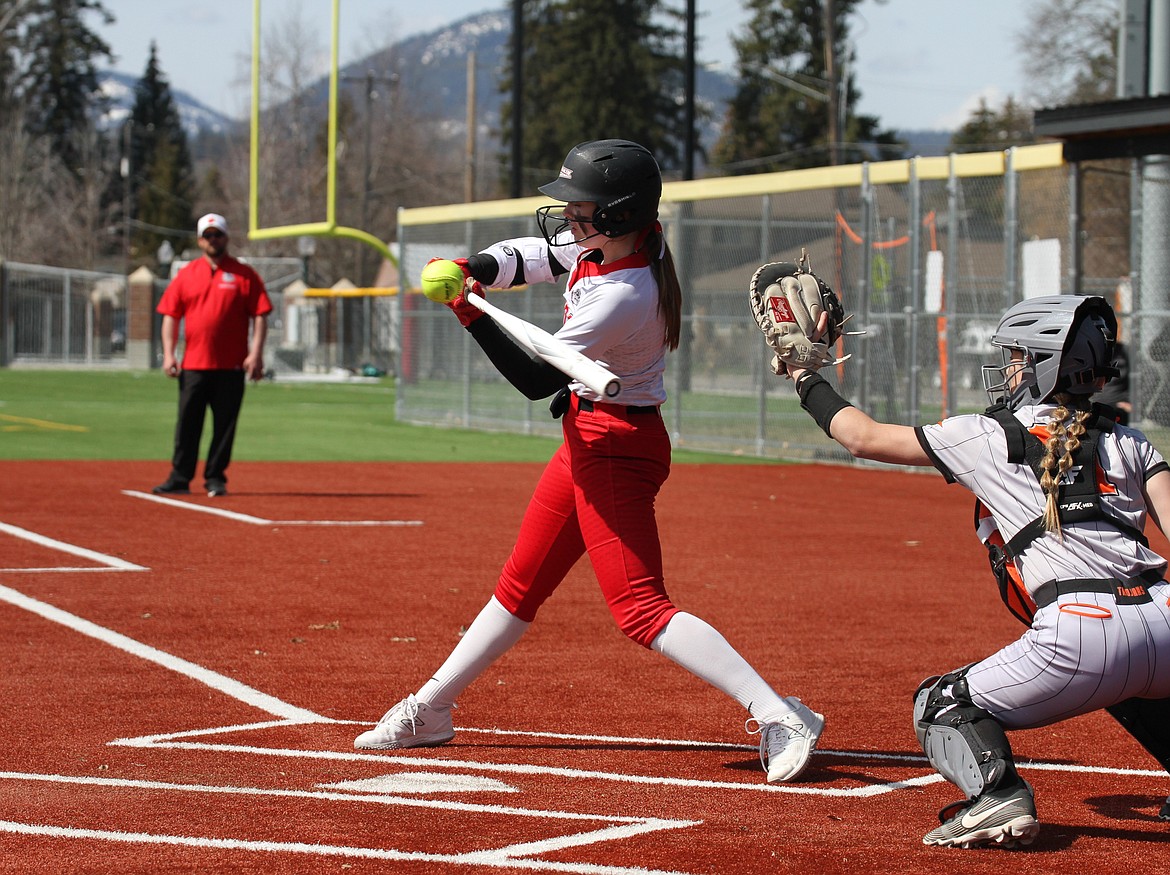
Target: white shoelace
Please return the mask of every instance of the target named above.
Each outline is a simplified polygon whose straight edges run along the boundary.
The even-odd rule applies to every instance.
[[[803,737],[807,735],[807,727],[798,728],[788,725],[785,721],[790,715],[799,718],[797,712],[793,712],[780,720],[764,723],[753,717],[745,721],[745,731],[749,734],[760,734],[760,758],[761,764],[766,770],[770,757],[780,754],[794,737]],[[754,722],[755,728],[751,728]]]
[[[396,718],[400,710],[404,714],[405,718],[410,720],[412,732],[416,731],[416,720],[418,716],[419,704],[413,693],[412,693],[388,710],[379,721],[379,724],[388,723],[392,718]]]

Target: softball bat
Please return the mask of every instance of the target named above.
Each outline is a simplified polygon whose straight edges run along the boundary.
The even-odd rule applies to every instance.
[[[469,302],[491,317],[519,344],[570,377],[606,398],[614,398],[621,390],[621,381],[617,376],[540,328],[489,303],[482,296],[469,291],[466,296]]]

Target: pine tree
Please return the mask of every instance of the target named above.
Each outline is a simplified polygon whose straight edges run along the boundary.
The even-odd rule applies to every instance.
[[[655,0],[528,0],[524,4],[523,62],[523,166],[542,183],[555,173],[568,150],[580,142],[605,138],[621,138],[636,141],[652,151],[665,171],[680,166],[685,138],[682,101],[684,44],[680,13]],[[503,143],[510,143],[511,100],[506,100],[501,112]],[[512,71],[508,63],[500,90],[511,94]]]
[[[128,145],[128,178],[119,179],[109,199],[119,205],[129,201],[132,222],[127,223],[124,215],[122,225],[131,224],[130,255],[140,260],[152,259],[163,240],[170,239],[176,251],[183,249],[179,242],[192,236],[194,225],[193,211],[196,191],[193,166],[186,137],[166,78],[159,68],[156,46],[152,44],[146,70],[136,86],[134,104],[129,118],[122,128],[122,143]],[[128,186],[128,193],[120,186]]]
[[[844,123],[836,144],[830,142],[829,100],[825,53],[826,33],[822,0],[747,0],[745,5],[752,17],[733,42],[737,55],[739,84],[728,110],[721,136],[712,153],[712,163],[742,174],[832,164],[833,148],[837,146],[839,162],[898,157],[902,148],[893,132],[880,130],[877,118],[852,112],[860,96],[850,72],[845,73],[840,94],[844,107]],[[833,0],[834,57],[848,58],[848,18],[861,0]]]
[[[75,177],[82,175],[86,139],[93,126],[93,113],[101,104],[95,59],[111,56],[109,46],[86,25],[85,13],[97,13],[108,24],[115,20],[99,0],[31,0],[20,20],[19,29],[23,36],[18,91],[27,115],[26,126],[31,134],[48,138],[52,151]]]
[[[1036,139],[1032,129],[1032,113],[1009,97],[998,111],[991,109],[985,101],[981,99],[978,107],[963,126],[953,133],[950,142],[950,150],[956,152],[975,152],[1001,150],[1012,146],[1032,144]]]

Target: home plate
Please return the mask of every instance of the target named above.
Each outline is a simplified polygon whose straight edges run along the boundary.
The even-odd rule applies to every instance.
[[[510,793],[519,792],[517,788],[498,780],[479,776],[420,772],[405,772],[358,780],[316,785],[321,789],[341,790],[354,792],[397,795],[408,794],[459,793],[480,792],[497,792]]]

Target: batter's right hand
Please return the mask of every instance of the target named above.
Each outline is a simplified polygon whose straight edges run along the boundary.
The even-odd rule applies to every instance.
[[[477,319],[484,315],[482,310],[476,307],[468,301],[466,296],[469,291],[486,298],[486,291],[478,281],[466,282],[463,290],[458,297],[446,304],[455,314],[465,328]]]

